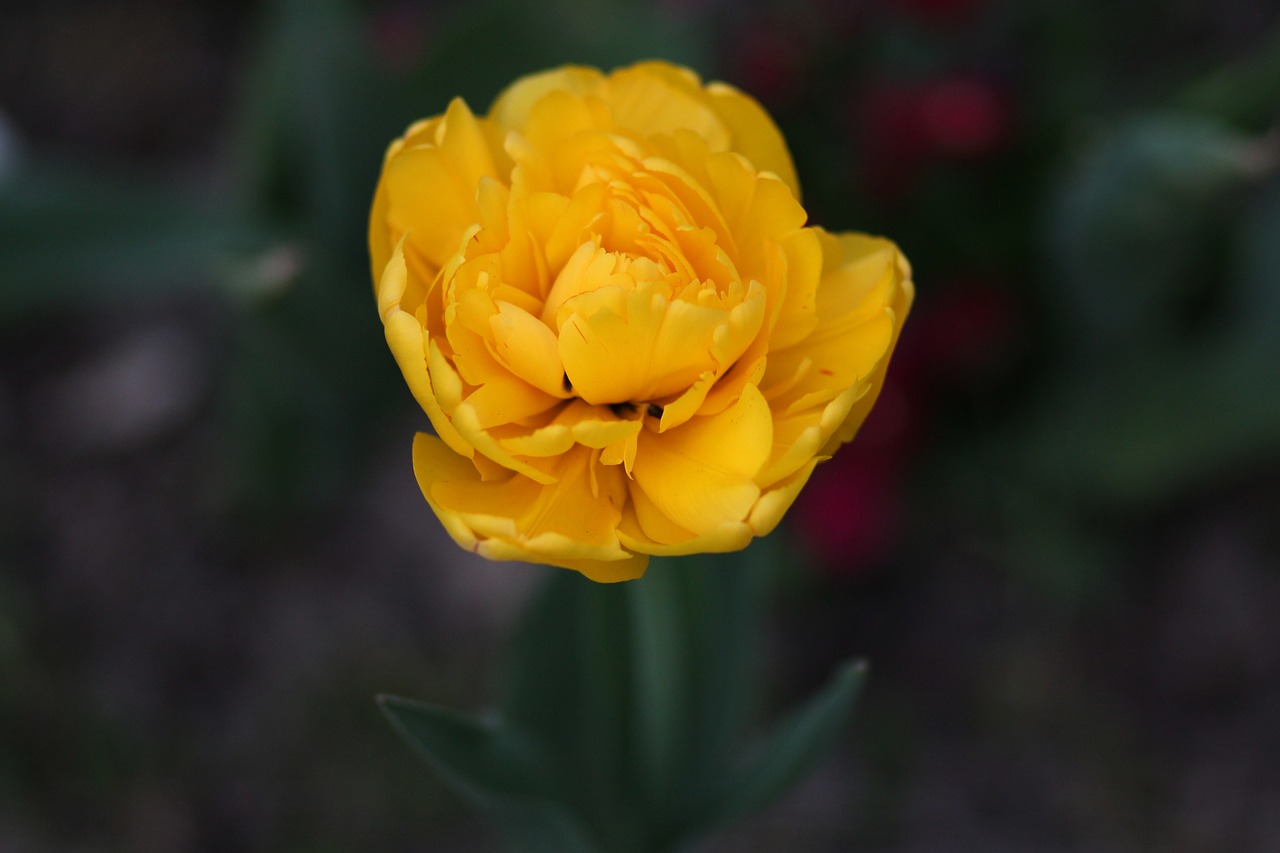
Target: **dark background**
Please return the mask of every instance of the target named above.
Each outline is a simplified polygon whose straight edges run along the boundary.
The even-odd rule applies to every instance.
[[[662,56],[741,86],[769,106],[788,135],[814,222],[893,236],[915,264],[918,295],[880,404],[858,440],[820,470],[789,517],[770,638],[768,713],[811,691],[847,655],[867,655],[873,673],[850,733],[832,759],[780,806],[709,844],[707,850],[1065,850],[1264,851],[1280,849],[1280,144],[1280,14],[1271,2],[904,0],[439,2],[52,0],[0,9],[0,851],[366,851],[491,849],[495,838],[409,754],[378,714],[371,696],[387,691],[477,710],[490,698],[502,637],[543,569],[480,562],[448,542],[412,481],[410,437],[425,425],[381,340],[364,251],[366,211],[386,143],[460,93],[479,111],[516,75],[573,60],[606,66]]]

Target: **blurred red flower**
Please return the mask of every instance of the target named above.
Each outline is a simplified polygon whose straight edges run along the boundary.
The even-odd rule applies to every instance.
[[[1012,124],[1010,99],[991,81],[976,75],[954,74],[917,83],[880,83],[862,91],[854,111],[855,135],[860,141],[864,156],[863,171],[867,188],[880,198],[897,198],[905,194],[922,168],[936,160],[978,158],[998,152],[1008,140]]]
[[[866,576],[895,551],[906,531],[905,480],[921,447],[929,440],[940,390],[983,384],[1009,360],[1017,345],[1018,307],[1006,290],[989,281],[977,279],[958,283],[921,302],[913,325],[905,330],[876,405],[853,443],[816,469],[791,516],[795,530],[819,569],[829,576],[849,579]]]

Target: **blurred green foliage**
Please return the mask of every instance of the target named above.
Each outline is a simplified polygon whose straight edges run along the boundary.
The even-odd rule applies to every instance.
[[[1057,613],[1114,594],[1146,522],[1280,460],[1280,57],[1280,22],[1267,5],[1171,3],[1157,15],[1149,3],[971,2],[625,2],[484,0],[453,4],[277,0],[228,10],[244,39],[225,51],[236,85],[212,152],[182,173],[104,152],[70,154],[36,136],[0,146],[0,333],[18,350],[31,335],[54,339],[63,322],[195,306],[212,316],[216,374],[209,415],[219,451],[184,495],[232,545],[186,545],[227,559],[303,547],[281,532],[341,505],[383,442],[387,419],[412,417],[413,405],[380,338],[364,244],[366,210],[387,142],[460,94],[479,111],[515,76],[568,61],[612,66],[659,55],[758,93],[786,132],[816,222],[891,235],[915,263],[919,295],[895,369],[913,443],[899,475],[911,483],[896,567],[915,560],[956,528]],[[73,655],[53,642],[74,618],[51,608],[43,570],[0,554],[1,818],[24,812],[51,826],[69,802],[83,826],[107,826],[123,780],[138,786],[170,774],[201,777],[203,756],[168,751],[207,723],[200,715],[148,742],[110,710],[66,701],[64,684],[80,678]],[[734,753],[748,721],[711,726],[727,709],[675,715],[660,698],[640,715],[655,766],[628,768],[651,785],[685,759],[688,726],[704,727],[696,741],[719,761]],[[363,810],[374,817],[431,803],[445,822],[450,804],[359,763],[383,744],[365,729],[326,770],[350,770],[388,798]],[[871,758],[903,779],[920,735],[896,708],[880,709]],[[0,377],[0,480],[22,486],[34,466],[5,443],[26,421],[10,412],[25,374]],[[646,680],[645,697],[669,695],[671,633],[639,630],[633,678]],[[46,557],[27,497],[0,493],[0,548]],[[977,281],[1004,301],[1005,328],[973,330],[939,307]],[[500,701],[549,738],[573,739],[574,729],[528,700],[535,688],[507,683]],[[331,840],[317,828],[265,834],[256,849],[315,849]],[[716,672],[738,672],[716,695],[736,709],[751,659],[745,642]],[[307,780],[319,805],[283,808],[298,821],[340,822],[324,812],[326,776]],[[466,730],[482,752],[495,733],[487,722],[436,715],[431,724]],[[282,760],[299,777],[316,761],[298,732]],[[405,661],[354,666],[367,693]],[[725,809],[754,810],[788,769],[781,765],[755,782],[759,799]],[[317,686],[303,686],[318,716],[342,704]],[[903,798],[881,786],[869,793],[872,803],[901,808]],[[684,595],[656,583],[635,595]]]
[[[438,706],[383,696],[382,708],[405,738],[459,791],[498,822],[514,851],[657,851],[686,849],[708,832],[760,813],[826,758],[847,725],[866,670],[861,662],[845,664],[818,695],[785,719],[754,751],[740,746],[759,700],[760,631],[780,554],[776,541],[758,544],[743,555],[706,555],[673,561],[654,561],[641,584],[595,584],[571,572],[557,572],[532,604],[510,646],[503,697],[496,712],[483,720]]]

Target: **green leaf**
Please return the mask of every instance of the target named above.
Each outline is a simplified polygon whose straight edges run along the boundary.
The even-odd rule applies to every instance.
[[[688,684],[681,657],[688,644],[688,626],[681,617],[678,568],[660,563],[651,567],[643,583],[634,584],[627,588],[633,657],[633,693],[635,697],[636,741],[638,770],[650,809],[661,809],[681,769],[686,725]]]
[[[755,542],[745,551],[728,555],[704,555],[691,565],[676,566],[682,581],[682,600],[689,640],[684,655],[692,688],[688,697],[690,718],[684,748],[689,758],[684,794],[686,821],[696,822],[713,804],[725,773],[732,768],[748,725],[760,710],[762,644],[767,602],[782,554],[782,538],[776,535]]]
[[[794,711],[778,725],[748,767],[734,778],[727,789],[716,818],[718,822],[726,822],[757,813],[809,773],[827,756],[848,723],[866,676],[867,667],[864,661],[852,661],[841,666],[828,684],[803,707]]]
[[[781,540],[768,540],[741,554],[654,561],[644,579],[622,584],[595,584],[568,570],[552,570],[543,589],[532,601],[510,647],[501,693],[501,728],[430,708],[430,739],[419,734],[413,738],[460,787],[497,791],[500,796],[552,800],[607,851],[665,851],[690,841],[715,824],[761,809],[810,769],[840,733],[864,675],[861,664],[845,667],[810,705],[787,719],[744,771],[738,762],[741,734],[757,703],[762,619]]]
[[[646,793],[646,821],[655,844],[674,843],[699,825],[712,807],[724,775],[732,766],[749,720],[758,707],[761,626],[781,540],[775,537],[732,555],[708,555],[654,561],[642,582],[630,585],[634,709],[637,731],[635,747],[638,785]]]
[[[563,768],[563,800],[604,838],[611,832],[629,836],[636,834],[626,813],[635,805],[628,748],[631,733],[630,652],[627,633],[626,585],[598,585],[573,572],[553,569],[544,588],[531,603],[510,647],[499,708],[510,724],[537,740],[548,754],[555,755]]]
[[[577,853],[591,853],[595,848],[578,822],[555,802],[556,784],[549,771],[550,763],[534,742],[498,722],[481,720],[449,709],[385,695],[377,700],[394,727],[457,791],[493,816],[514,850]]]
[[[1139,336],[1158,341],[1167,338],[1177,326],[1179,308],[1204,271],[1216,225],[1225,221],[1223,205],[1250,179],[1259,177],[1268,166],[1266,152],[1257,141],[1233,132],[1208,119],[1170,115],[1127,121],[1093,146],[1063,180],[1052,203],[1049,219],[1049,264],[1067,329],[1074,335],[1073,349],[1099,357],[1133,348]]]
[[[479,719],[451,709],[392,696],[380,696],[377,702],[398,731],[459,788],[469,790],[480,796],[544,796],[551,793],[551,784],[539,762],[531,743],[520,738],[496,721]]]
[[[759,628],[776,548],[763,542],[742,554],[653,561],[643,580],[615,585],[594,584],[571,572],[555,571],[531,605],[511,645],[500,707],[512,726],[529,733],[563,761],[566,795],[574,810],[612,848],[639,843],[641,849],[664,847],[705,821],[756,701],[759,671]]]

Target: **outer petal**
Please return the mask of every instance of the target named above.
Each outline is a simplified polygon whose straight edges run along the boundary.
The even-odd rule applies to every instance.
[[[905,279],[899,265],[900,254],[890,241],[848,233],[839,237],[823,235],[824,273],[816,295],[816,324],[809,334],[791,346],[772,351],[763,385],[774,410],[787,413],[826,403],[871,375],[888,351],[903,318],[894,313],[891,306]]]
[[[737,404],[718,415],[699,417],[659,436],[647,430],[642,432],[634,469],[635,483],[662,513],[675,523],[695,534],[706,533],[724,523],[744,520],[759,496],[760,490],[753,480],[772,449],[772,422],[767,403],[757,389],[747,385]]]
[[[544,97],[554,91],[565,91],[581,96],[591,94],[601,86],[605,78],[597,69],[581,66],[565,66],[560,68],[526,76],[518,80],[502,92],[495,100],[490,109],[489,117],[502,132],[523,130],[535,105]]]
[[[661,556],[674,556],[698,553],[724,553],[742,549],[749,543],[753,535],[752,528],[746,522],[729,520],[720,522],[701,534],[694,534],[676,524],[657,508],[642,490],[633,486],[631,490],[632,499],[624,511],[618,530],[619,539],[625,547],[636,552]]]
[[[883,386],[885,373],[906,317],[914,299],[914,288],[910,265],[900,253],[896,258],[897,284],[891,307],[894,323],[893,338],[876,369],[869,379],[871,390],[855,403],[841,425],[833,434],[823,452],[831,453],[840,445],[851,441],[873,406]]]
[[[373,278],[375,289],[390,258],[392,248],[401,237],[392,237],[388,227],[388,197],[385,175],[386,164],[407,145],[421,144],[425,139],[433,138],[436,126],[443,120],[443,115],[421,120],[412,125],[403,137],[392,142],[384,157],[383,174],[377,185],[371,211],[368,236]]]
[[[454,427],[442,407],[436,393],[428,366],[428,336],[421,322],[413,315],[401,310],[398,303],[399,294],[404,290],[407,270],[401,249],[398,245],[386,267],[379,286],[380,302],[385,302],[384,317],[385,336],[390,349],[412,393],[427,414],[438,434],[457,453],[467,457],[473,453],[473,447]]]
[[[455,252],[465,231],[480,219],[476,195],[482,178],[497,178],[494,156],[482,125],[460,99],[455,99],[435,129],[435,144],[405,145],[390,155],[384,166],[379,196],[375,197],[375,214],[386,228],[391,240],[410,234],[410,244],[437,270]],[[371,225],[371,239],[377,237]]]
[[[555,554],[543,554],[523,550],[502,540],[492,539],[482,543],[476,552],[491,560],[517,560],[531,563],[556,566],[577,571],[593,581],[601,583],[612,583],[638,579],[643,576],[649,561],[649,554],[633,554],[624,559],[612,561],[568,558]]]
[[[747,546],[756,534],[747,522],[726,522],[703,534],[668,544],[657,543],[633,532],[635,528],[620,527],[618,533],[620,541],[629,549],[646,555],[659,556],[680,556],[704,553],[728,553],[741,550]]]
[[[708,85],[706,90],[713,108],[731,134],[731,149],[742,153],[757,169],[774,173],[790,188],[796,200],[802,196],[792,160],[781,133],[766,111],[756,101],[730,85],[722,82],[713,82]]]
[[[434,437],[419,433],[414,442],[414,471],[425,498],[453,538],[464,548],[492,559],[547,563],[575,569],[598,581],[630,580],[642,575],[648,558],[623,550],[614,531],[621,512],[615,502],[625,501],[625,490],[613,489],[597,498],[590,493],[581,457],[567,461],[575,469],[553,486],[542,486],[517,475],[500,482],[483,482],[474,466]]]
[[[795,500],[803,487],[807,482],[817,464],[827,457],[820,457],[810,460],[808,464],[781,483],[763,494],[749,516],[748,522],[755,536],[763,537],[771,533]]]
[[[669,135],[680,129],[690,130],[707,140],[713,150],[727,150],[731,140],[730,132],[713,108],[696,75],[689,71],[664,62],[647,62],[617,71],[606,82],[604,98],[612,108],[618,126],[644,136]]]

